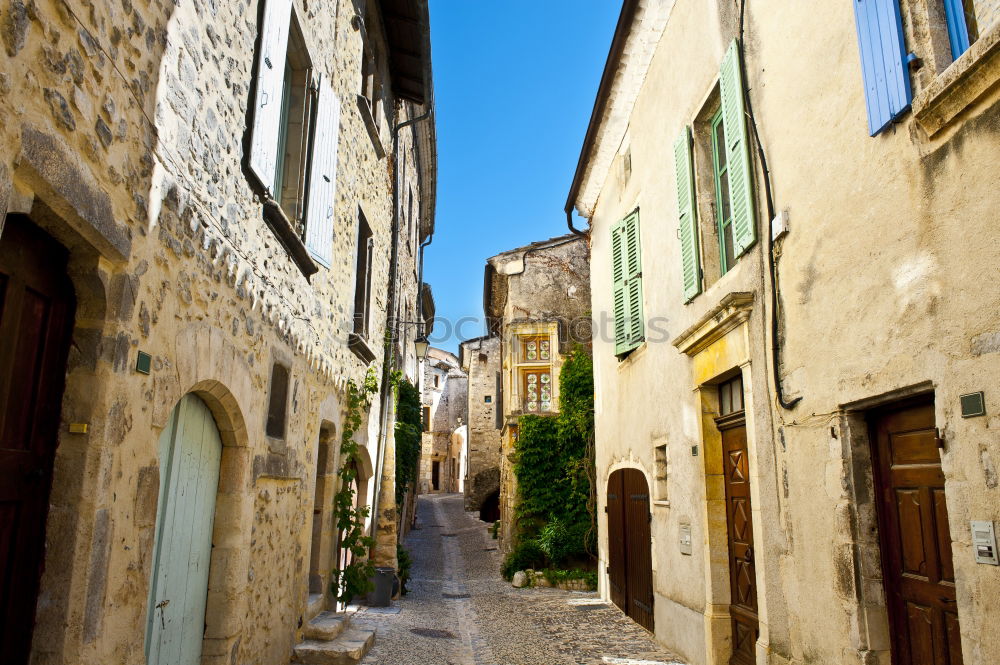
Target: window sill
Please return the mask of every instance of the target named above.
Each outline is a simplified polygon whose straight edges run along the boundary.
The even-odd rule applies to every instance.
[[[374,352],[363,337],[356,333],[351,332],[348,338],[348,346],[350,350],[364,362],[367,364],[375,360],[376,357]]]
[[[914,99],[912,106],[915,119],[929,136],[933,136],[943,129],[961,113],[992,88],[1000,79],[1000,24],[981,37]]]
[[[618,369],[619,371],[635,363],[644,355],[648,345],[648,341],[643,341],[639,346],[631,350],[620,356],[617,356],[618,360]]]
[[[653,506],[656,507],[670,507],[670,504],[671,505],[669,500],[654,500],[653,502]]]
[[[360,113],[379,159],[386,157],[386,151],[383,145],[376,120],[373,115],[370,107],[367,98],[362,95],[357,95],[357,101]]]
[[[312,259],[308,251],[299,237],[295,232],[290,221],[280,207],[278,203],[270,198],[266,198],[263,207],[263,217],[277,237],[306,278],[318,272],[318,266]]]

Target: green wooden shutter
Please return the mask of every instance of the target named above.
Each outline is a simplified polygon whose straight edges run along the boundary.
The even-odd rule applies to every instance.
[[[735,39],[723,59],[720,74],[720,89],[724,128],[729,166],[729,185],[732,210],[732,220],[735,255],[741,256],[756,241],[755,200],[752,180],[753,170],[745,118],[745,103],[739,49]]]
[[[701,272],[697,225],[693,171],[693,164],[690,127],[685,127],[674,146],[679,225],[679,231],[683,289],[685,301],[689,301],[701,292]]]
[[[623,252],[623,238],[624,222],[618,222],[612,227],[611,234],[613,290],[613,313],[615,340],[615,351],[616,355],[626,352],[628,348],[628,332],[626,326],[626,293],[625,266]]]
[[[644,339],[644,324],[643,309],[641,252],[639,221],[638,210],[625,219],[623,233],[624,237],[627,287],[628,344],[630,349],[638,347]]]

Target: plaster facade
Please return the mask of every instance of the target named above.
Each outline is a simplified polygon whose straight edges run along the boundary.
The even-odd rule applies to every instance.
[[[336,546],[332,509],[347,381],[361,382],[370,367],[381,377],[385,332],[419,308],[419,243],[433,231],[435,161],[433,120],[402,131],[394,153],[391,128],[432,108],[395,97],[379,5],[347,0],[293,3],[311,58],[341,101],[331,266],[309,265],[264,217],[262,194],[247,173],[245,145],[263,3],[191,1],[104,3],[13,2],[0,7],[0,114],[0,213],[23,215],[68,248],[77,306],[52,481],[44,567],[36,610],[31,663],[142,663],[160,475],[157,441],[175,404],[191,392],[210,408],[223,440],[201,663],[286,663],[304,622],[333,603],[329,587]],[[354,304],[359,210],[372,228],[370,363],[348,346]],[[376,398],[356,438],[362,446],[363,505],[377,503],[385,450],[392,450],[392,416]],[[363,39],[373,43],[383,87],[377,137],[359,106]],[[272,366],[277,363],[289,370],[284,436],[265,435]],[[399,215],[410,224],[410,238],[393,230],[393,187],[412,189],[415,205]],[[416,376],[414,353],[405,342],[390,361]],[[399,249],[395,310],[390,313],[393,244]],[[135,371],[138,351],[152,355],[149,374]],[[86,424],[85,433],[70,434],[70,424]],[[358,30],[358,16],[369,17],[365,31]]]
[[[997,281],[995,162],[1000,150],[1000,94],[995,27],[952,63],[934,3],[902,0],[907,47],[921,59],[912,72],[914,105],[891,130],[869,137],[853,7],[848,4],[747,3],[744,28],[745,74],[756,125],[751,133],[757,243],[723,275],[712,233],[716,214],[704,125],[717,107],[720,63],[740,28],[739,4],[627,2],[640,18],[619,27],[628,58],[609,60],[609,105],[592,120],[594,147],[583,154],[573,203],[590,221],[594,318],[612,313],[611,228],[636,209],[640,215],[645,342],[621,360],[611,339],[594,336],[600,572],[608,565],[607,481],[613,471],[626,467],[642,470],[650,489],[655,637],[692,664],[728,664],[731,650],[729,558],[717,384],[738,375],[743,379],[759,615],[755,655],[757,664],[890,664],[891,633],[884,589],[867,416],[874,409],[915,395],[932,396],[945,486],[962,650],[965,664],[987,665],[1000,651],[991,599],[1000,593],[998,568],[974,562],[969,520],[1000,521],[995,461],[1000,454],[996,405],[988,403],[985,417],[961,418],[958,395],[986,389],[1000,378],[995,331],[996,292],[969,286]],[[675,162],[665,157],[686,125],[693,129],[695,195],[702,267],[701,293],[684,303]],[[778,340],[773,339],[768,205],[758,147],[766,154],[775,213],[787,212],[787,233],[775,240]],[[655,4],[668,13],[661,27],[642,20]],[[801,397],[791,410],[777,405],[776,379],[789,402]],[[646,65],[634,55],[652,43],[656,49]],[[777,380],[772,369],[774,343],[781,345]],[[601,594],[610,598],[608,575],[600,575]],[[690,554],[681,541],[685,529],[691,529]]]

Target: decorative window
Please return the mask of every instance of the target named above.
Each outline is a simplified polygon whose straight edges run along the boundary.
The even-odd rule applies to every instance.
[[[522,384],[523,408],[526,413],[543,413],[552,411],[552,373],[550,368],[536,370],[522,370]]]
[[[299,20],[290,0],[266,0],[261,31],[250,132],[249,168],[265,191],[265,212],[282,233],[293,236],[316,262],[326,267],[332,264],[333,225],[340,105],[329,80],[314,68]]]
[[[743,388],[742,376],[738,375],[732,379],[725,382],[719,385],[719,408],[720,416],[724,416],[744,411]]]
[[[522,362],[547,362],[551,360],[551,343],[548,336],[542,337],[530,337],[522,338],[521,345],[521,356]]]

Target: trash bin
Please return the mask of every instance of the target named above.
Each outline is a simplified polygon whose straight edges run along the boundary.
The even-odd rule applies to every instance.
[[[368,607],[386,607],[390,606],[395,576],[395,570],[390,567],[376,567],[372,580],[374,584],[374,589],[368,593],[367,600]]]

